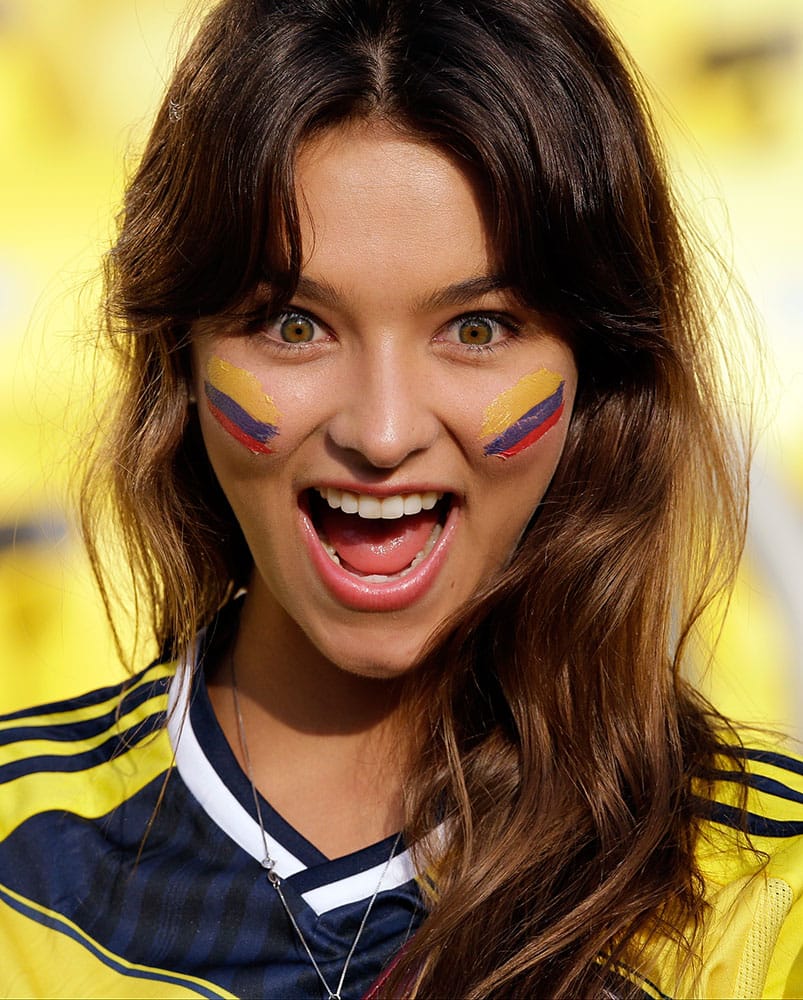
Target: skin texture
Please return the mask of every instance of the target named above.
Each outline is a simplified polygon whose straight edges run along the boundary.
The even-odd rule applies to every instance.
[[[465,173],[443,152],[380,126],[361,124],[328,132],[299,151],[297,177],[304,255],[302,282],[289,310],[312,321],[310,342],[288,345],[282,341],[282,318],[268,318],[247,330],[198,327],[194,343],[195,392],[201,400],[210,359],[218,358],[254,376],[281,415],[281,432],[270,442],[271,454],[255,454],[232,436],[204,405],[198,409],[209,458],[246,536],[255,564],[234,651],[240,688],[260,726],[252,740],[272,761],[258,775],[258,784],[285,815],[308,828],[333,853],[355,845],[343,825],[333,844],[332,821],[345,799],[362,825],[355,837],[367,843],[366,822],[379,835],[394,828],[394,808],[371,799],[378,775],[372,764],[354,770],[346,788],[337,772],[337,747],[343,747],[343,764],[380,759],[368,746],[387,741],[387,721],[394,711],[393,680],[410,668],[433,630],[508,558],[551,479],[564,442],[577,378],[571,349],[507,290],[468,288],[447,298],[443,290],[497,273],[476,187]],[[456,500],[438,570],[415,601],[394,611],[366,611],[347,606],[327,586],[311,558],[302,499],[306,491],[323,485],[382,495],[430,490],[451,493]],[[526,375],[544,368],[564,379],[564,409],[559,421],[534,445],[503,462],[483,452],[482,425],[487,407]],[[228,675],[222,666],[210,689],[221,722],[236,750],[236,730],[225,688]],[[319,776],[304,812],[304,782],[291,779],[306,758]],[[482,318],[480,333],[489,347],[460,342],[463,318]],[[341,796],[322,803],[321,788],[327,784]],[[325,749],[315,742],[329,736]]]

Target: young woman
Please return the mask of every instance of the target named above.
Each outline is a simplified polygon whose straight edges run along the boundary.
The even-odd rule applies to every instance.
[[[732,579],[744,522],[743,477],[718,385],[711,321],[667,187],[655,137],[620,50],[586,0],[226,0],[213,8],[175,76],[127,195],[118,240],[108,259],[107,328],[121,367],[113,418],[84,495],[90,550],[100,571],[97,531],[104,503],[116,514],[140,604],[163,655],[129,683],[2,721],[1,986],[15,996],[475,997],[792,996],[802,988],[803,765],[787,752],[747,745],[685,683],[680,672],[700,612]]]

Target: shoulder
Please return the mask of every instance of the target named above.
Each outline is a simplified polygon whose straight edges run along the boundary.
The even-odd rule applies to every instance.
[[[71,811],[87,815],[103,815],[119,804],[129,792],[123,773],[142,781],[165,768],[159,754],[146,752],[164,728],[169,684],[175,665],[158,663],[118,685],[101,688],[70,699],[23,710],[0,717],[0,842],[20,825],[39,813]]]
[[[183,964],[164,961],[163,941],[170,940],[182,905],[163,906],[165,879],[149,877],[165,867],[164,855],[139,868],[147,833],[159,807],[174,821],[164,789],[174,760],[166,726],[174,664],[156,663],[124,683],[0,717],[0,996],[82,997],[231,997],[230,991],[198,977]]]
[[[698,836],[697,857],[709,908],[704,927],[702,981],[697,995],[740,997],[803,996],[803,760],[797,752],[785,746],[751,743],[737,751],[745,768],[723,767],[717,777]]]

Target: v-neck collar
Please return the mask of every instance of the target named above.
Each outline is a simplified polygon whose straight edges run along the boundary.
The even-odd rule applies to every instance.
[[[170,687],[167,727],[175,757],[175,766],[187,788],[210,819],[245,851],[260,863],[265,854],[261,830],[255,817],[251,784],[235,757],[212,709],[200,664],[206,637],[202,632],[191,657],[180,662]],[[342,906],[371,898],[381,877],[381,891],[398,888],[416,877],[409,850],[404,849],[387,862],[396,838],[392,836],[341,858],[329,859],[294,828],[260,796],[260,805],[268,846],[277,874],[293,888],[318,916]]]

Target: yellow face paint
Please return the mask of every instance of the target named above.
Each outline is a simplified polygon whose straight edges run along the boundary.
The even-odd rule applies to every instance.
[[[486,408],[481,433],[482,437],[494,436],[484,448],[485,454],[508,458],[519,453],[541,438],[546,432],[560,420],[564,406],[564,379],[558,374],[542,368],[524,376],[512,387],[501,394]]]
[[[270,454],[272,450],[267,444],[278,432],[279,411],[271,398],[265,394],[256,376],[220,358],[214,357],[207,363],[205,386],[207,401],[210,411],[225,430],[252,452]]]

